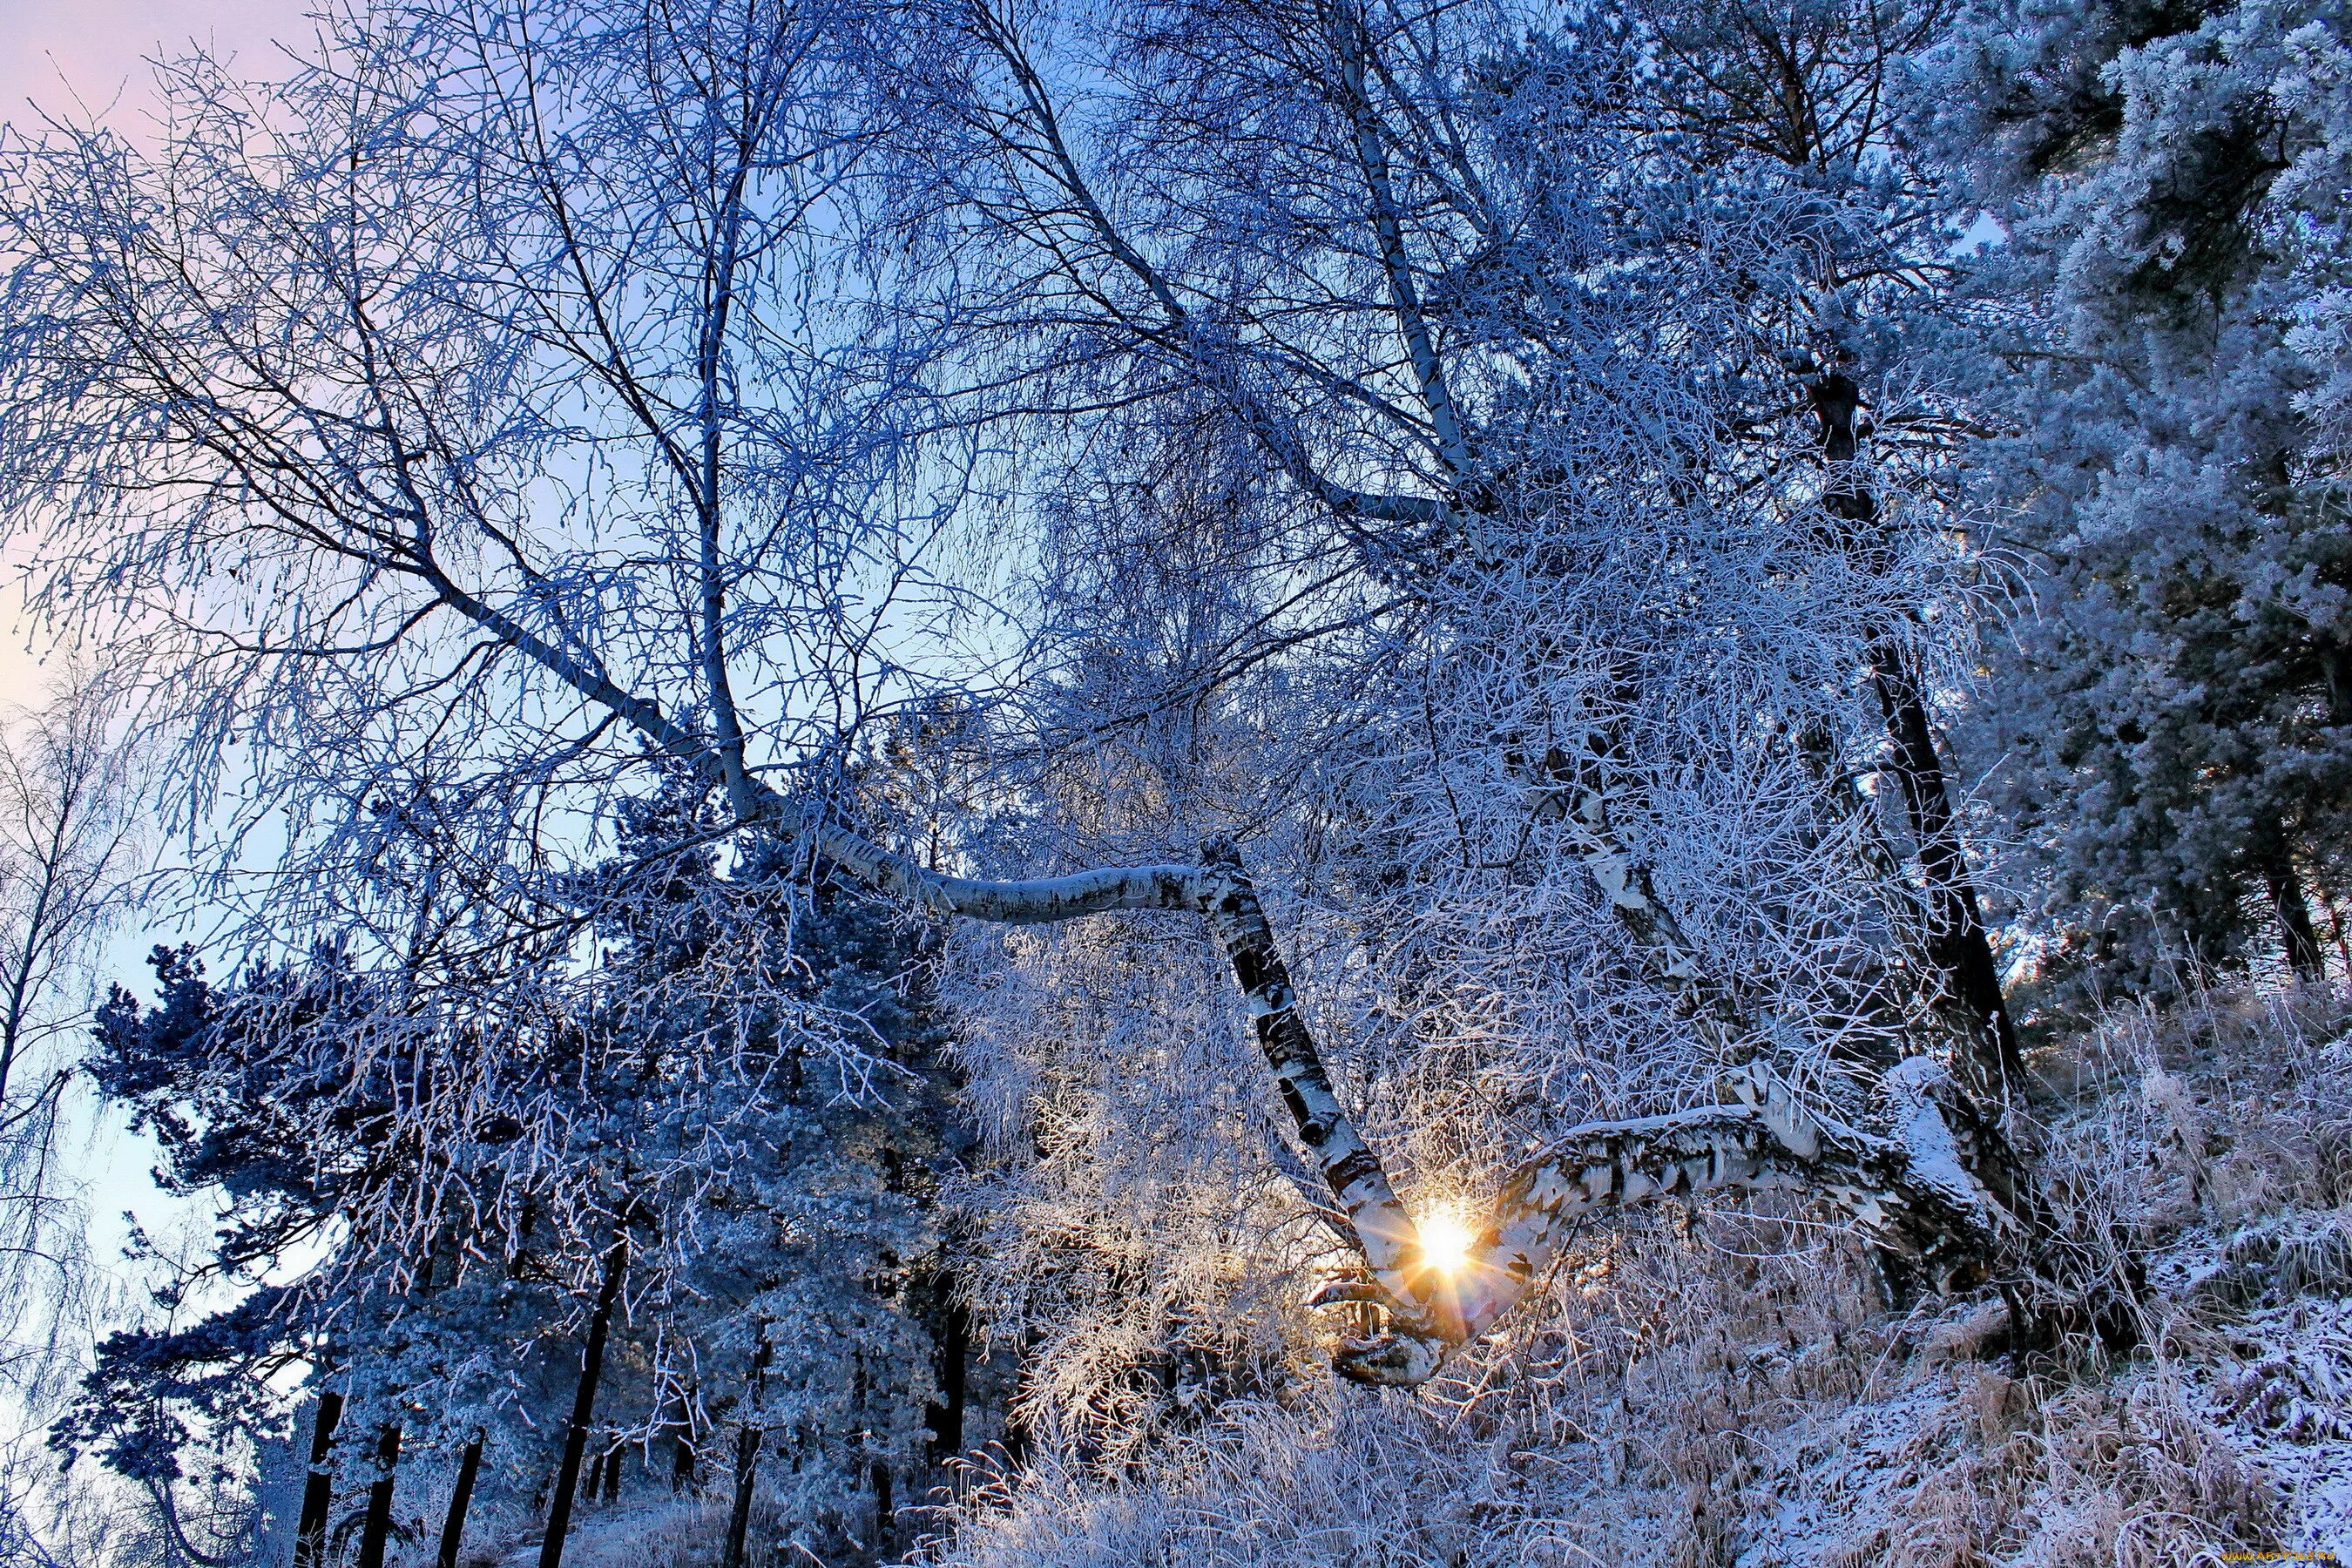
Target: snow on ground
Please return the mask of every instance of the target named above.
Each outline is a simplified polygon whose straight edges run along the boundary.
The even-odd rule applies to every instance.
[[[2305,1297],[2249,1314],[2228,1329],[2228,1356],[2199,1368],[2199,1406],[2276,1486],[2284,1519],[2281,1544],[2291,1549],[2330,1552],[2352,1563],[2352,1300]]]

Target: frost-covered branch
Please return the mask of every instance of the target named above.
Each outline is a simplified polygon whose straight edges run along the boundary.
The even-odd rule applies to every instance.
[[[1318,1304],[1370,1300],[1389,1312],[1387,1331],[1342,1348],[1338,1366],[1358,1381],[1409,1386],[1426,1381],[1452,1349],[1485,1332],[1551,1272],[1580,1221],[1592,1214],[1652,1200],[1730,1189],[1792,1189],[1812,1193],[1846,1210],[1878,1243],[1915,1261],[1941,1286],[1981,1277],[2022,1226],[1981,1183],[1941,1102],[1952,1086],[1936,1063],[1914,1057],[1885,1077],[1886,1135],[1811,1113],[1764,1071],[1750,1068],[1729,1082],[1738,1102],[1633,1121],[1577,1127],[1504,1182],[1462,1267],[1440,1268],[1425,1257],[1421,1234],[1372,1148],[1339,1102],[1256,893],[1231,844],[1213,842],[1201,865],[1109,868],[1034,881],[992,882],[938,876],[837,828],[821,836],[818,849],[842,869],[947,912],[993,921],[1039,923],[1120,910],[1197,910],[1231,961],[1278,1093],[1307,1150],[1346,1215],[1367,1278],[1321,1292]],[[1674,929],[1652,894],[1633,889],[1623,847],[1597,838],[1598,874],[1637,911]]]

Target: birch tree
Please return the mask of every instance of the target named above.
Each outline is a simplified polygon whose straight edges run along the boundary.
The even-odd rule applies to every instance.
[[[1052,570],[1085,582],[1106,547],[1210,555],[1231,608],[1178,592],[1190,647],[1162,647],[1118,596],[1069,648],[1078,711],[1046,726],[1078,752],[1206,707],[1257,658],[1320,669],[1330,708],[1291,707],[1278,754],[1348,788],[1304,808],[1310,897],[1350,905],[1348,935],[1418,984],[1387,1011],[1436,1020],[1441,997],[1480,1023],[1571,995],[1580,1018],[1659,1003],[1618,1052],[1566,1052],[1575,1070],[1681,1088],[1761,1054],[1784,1073],[1872,1077],[1906,1050],[1912,991],[1870,826],[1845,818],[1796,781],[1820,741],[1843,758],[1864,753],[1847,671],[1885,666],[1905,733],[1922,734],[1915,648],[1897,663],[1889,628],[1925,625],[1955,563],[1916,509],[1864,546],[1854,532],[1851,415],[1792,442],[1789,363],[1824,352],[1839,280],[1812,269],[1826,232],[1864,216],[1800,178],[1738,184],[1642,132],[1641,46],[1549,17],[1246,5],[944,11],[902,90],[921,106],[904,223],[992,287],[975,322],[991,369],[1123,410],[1159,389],[1161,419],[1205,436],[1155,444],[1114,415],[1072,476],[1096,520]],[[1960,1058],[1980,1089],[2015,1077],[2015,1051],[1950,828],[1914,816],[1940,903],[1927,928],[1972,940],[1977,1041]],[[1846,61],[1801,87],[1852,116],[1823,157],[1853,166],[1885,122],[1877,79]],[[1543,900],[1551,929],[1486,967],[1471,957],[1512,910]],[[1570,942],[1630,958],[1636,971],[1551,988]],[[1892,279],[1900,246],[1853,236],[1838,266]],[[1176,668],[1111,698],[1102,674],[1130,649]],[[1558,1062],[1559,1034],[1537,1027],[1517,1061]],[[1296,799],[1233,801],[1239,821],[1276,819]],[[1097,829],[1102,798],[1090,780],[1075,819]],[[930,169],[956,170],[956,201],[940,205]],[[1381,912],[1423,944],[1382,948]],[[1779,446],[1725,438],[1779,421]],[[1568,872],[1533,899],[1507,880]],[[1820,484],[1823,436],[1846,441]],[[1914,785],[1941,763],[1913,745]],[[1915,190],[1905,222],[1935,226]],[[1406,888],[1388,912],[1366,889]],[[1599,930],[1560,918],[1581,902]]]
[[[110,930],[131,910],[139,886],[139,751],[123,709],[107,680],[70,668],[41,708],[0,716],[0,1382],[34,1428],[58,1408],[73,1369],[71,1348],[101,1295],[82,1236],[83,1213],[69,1161],[79,1055],[72,1045],[89,1016],[96,952]],[[0,1530],[17,1531],[37,1551],[42,1531],[31,1518],[32,1500],[57,1489],[44,1478],[25,1473],[47,1463],[13,1421],[0,1453]]]
[[[1125,910],[1198,921],[1240,986],[1257,1048],[1350,1269],[1321,1299],[1378,1310],[1339,1364],[1365,1381],[1414,1384],[1541,1283],[1584,1217],[1659,1196],[1790,1184],[1822,1193],[1939,1281],[2033,1277],[2032,1223],[1993,1127],[1902,1043],[1903,995],[1876,952],[1885,893],[1793,744],[1813,713],[1842,726],[1884,584],[1785,520],[1811,488],[1749,484],[1715,449],[1719,404],[1678,353],[1720,309],[1612,228],[1609,141],[1585,137],[1623,58],[1502,10],[1412,19],[1348,8],[1213,6],[1051,16],[944,9],[889,33],[863,13],[749,3],[682,14],[598,6],[364,16],[335,25],[327,58],[280,92],[242,90],[199,60],[172,81],[187,125],[162,162],[63,127],[9,153],[7,337],[0,351],[0,486],[51,545],[44,600],[140,630],[190,713],[179,781],[202,803],[234,753],[252,782],[226,841],[283,823],[287,847],[254,911],[289,938],[334,928],[470,1007],[517,1011],[595,918],[576,876],[604,801],[667,770],[708,796],[711,843],[761,834],[929,917],[1024,926]],[[1104,409],[1193,426],[1235,489],[1197,499],[1265,520],[1271,614],[1182,679],[1216,701],[1230,674],[1335,638],[1355,655],[1319,678],[1368,700],[1311,721],[1369,722],[1333,831],[1360,837],[1331,893],[1362,889],[1369,952],[1402,980],[1433,958],[1451,968],[1417,994],[1594,1001],[1654,1113],[1615,1116],[1572,1095],[1544,1109],[1541,1142],[1442,1261],[1347,1102],[1233,833],[1249,814],[1208,808],[1135,836],[1136,859],[1082,863],[1021,772],[972,766],[950,833],[925,841],[846,764],[886,718],[1020,758],[1066,754],[1013,725],[989,542],[1045,505],[1076,516],[1093,478],[1134,494]],[[1135,51],[1118,74],[1045,49],[1088,31]],[[1523,934],[1491,965],[1465,933],[1501,910]],[[1392,793],[1371,780],[1418,716],[1427,738]],[[714,1000],[778,997],[772,973],[730,971]],[[1273,772],[1257,820],[1311,823]],[[1346,753],[1276,748],[1292,778]]]

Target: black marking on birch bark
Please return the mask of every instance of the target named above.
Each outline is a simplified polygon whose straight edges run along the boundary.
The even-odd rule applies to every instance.
[[[1232,963],[1247,1001],[1257,1038],[1298,1131],[1359,1237],[1364,1263],[1383,1293],[1398,1327],[1459,1343],[1459,1324],[1433,1293],[1434,1271],[1423,1268],[1417,1229],[1397,1196],[1376,1152],[1358,1133],[1333,1089],[1313,1037],[1295,1006],[1296,992],[1253,887],[1231,842],[1214,839],[1204,847],[1201,908]]]
[[[1331,1166],[1326,1177],[1336,1189],[1354,1184],[1360,1181],[1383,1178],[1379,1159],[1369,1148],[1361,1148]]]

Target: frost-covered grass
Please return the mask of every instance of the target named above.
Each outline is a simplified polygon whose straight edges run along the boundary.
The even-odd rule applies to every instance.
[[[2219,994],[2165,1016],[2118,1011],[2093,1033],[2043,1051],[2046,1170],[2089,1268],[2145,1268],[2150,1283],[2140,1345],[2123,1356],[2087,1343],[2026,1367],[2005,1354],[2005,1309],[1980,1300],[1886,1308],[1864,1253],[1802,1215],[1720,1210],[1593,1239],[1542,1304],[1418,1396],[1305,1382],[1293,1398],[1228,1405],[1218,1424],[1097,1467],[1045,1460],[1008,1483],[980,1489],[930,1559],[945,1568],[1108,1568],[1112,1564],[1450,1565],[1610,1563],[2192,1564],[2243,1550],[2326,1546],[2352,1560],[2352,1015],[2335,998],[2275,993]]]

